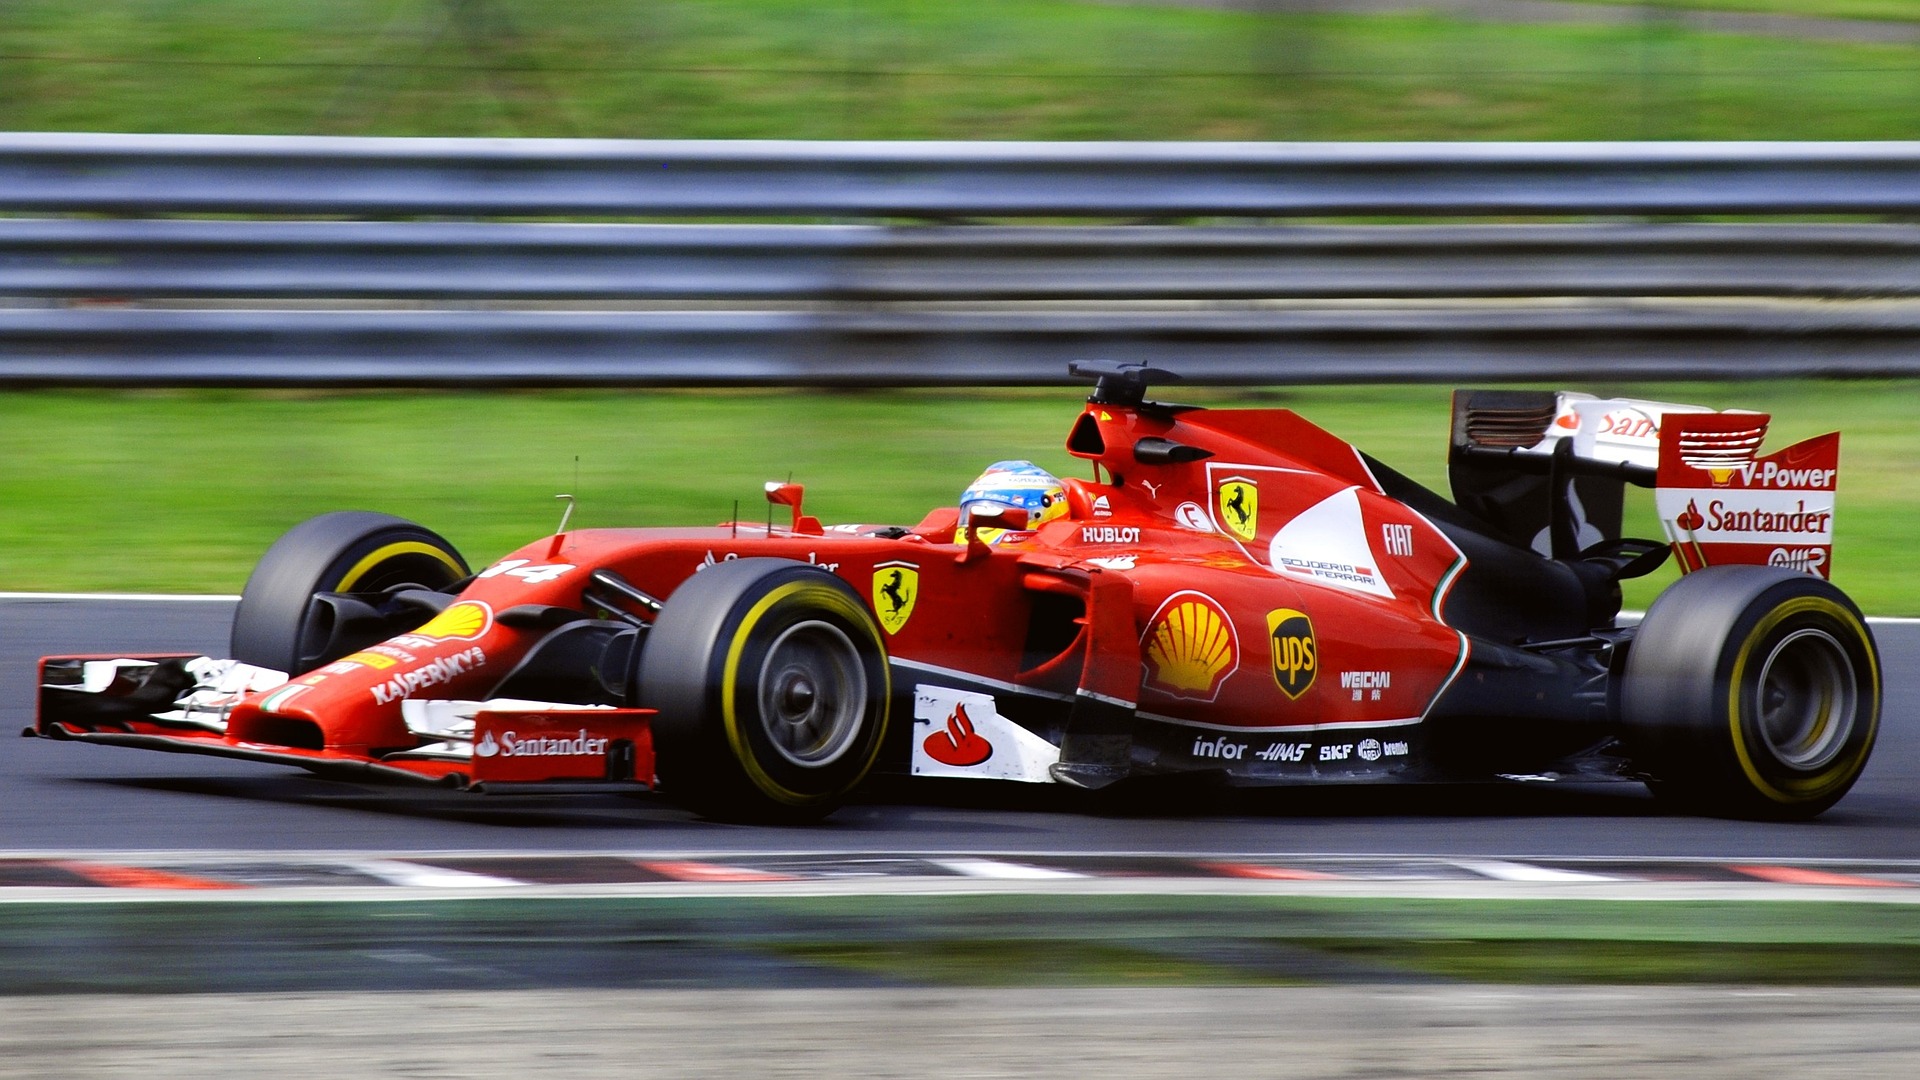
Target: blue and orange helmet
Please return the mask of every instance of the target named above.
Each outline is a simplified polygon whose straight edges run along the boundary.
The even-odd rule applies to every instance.
[[[1008,460],[995,463],[969,485],[960,498],[958,525],[965,529],[975,513],[997,513],[1007,509],[1024,509],[1028,514],[1027,529],[1065,515],[1067,508],[1065,489],[1060,479],[1028,460]]]

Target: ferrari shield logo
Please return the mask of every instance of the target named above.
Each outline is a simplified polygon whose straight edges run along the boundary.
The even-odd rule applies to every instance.
[[[914,609],[918,591],[918,578],[917,565],[903,562],[891,562],[875,566],[873,584],[873,599],[875,612],[884,630],[890,635],[898,633],[907,623]]]
[[[1217,519],[1231,533],[1244,541],[1254,541],[1257,532],[1258,490],[1254,482],[1241,477],[1230,477],[1222,482],[1217,493]]]
[[[1291,609],[1278,609],[1268,613],[1267,622],[1269,630],[1273,676],[1277,685],[1290,700],[1296,700],[1313,684],[1317,671],[1316,642],[1311,620],[1305,613]]]

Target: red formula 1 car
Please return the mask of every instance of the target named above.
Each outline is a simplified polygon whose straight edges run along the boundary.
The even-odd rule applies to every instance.
[[[1209,772],[1237,784],[1293,784],[1477,778],[1634,780],[1695,811],[1779,818],[1811,817],[1841,798],[1861,772],[1875,739],[1881,692],[1876,645],[1856,606],[1828,582],[1838,441],[1831,435],[1760,457],[1767,416],[1571,394],[1463,390],[1455,395],[1449,502],[1287,410],[1212,411],[1146,400],[1149,383],[1172,375],[1136,365],[1078,364],[1098,381],[1065,444],[1093,478],[1057,480],[1022,462],[1001,463],[962,499],[911,527],[825,526],[803,512],[797,486],[767,485],[782,524],[560,531],[475,572],[433,531],[365,511],[323,515],[291,530],[268,551],[244,588],[227,661],[200,657],[57,657],[44,660],[37,733],[46,737],[257,759],[358,778],[382,777],[493,791],[567,783],[649,786],[707,815],[748,820],[806,820],[829,812],[873,771],[1098,787],[1160,775]],[[1620,580],[1651,571],[1673,553],[1686,571],[1634,626],[1620,624]],[[1665,537],[1620,537],[1625,485],[1653,486]]]

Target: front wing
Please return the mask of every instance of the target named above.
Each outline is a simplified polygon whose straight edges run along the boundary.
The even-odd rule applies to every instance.
[[[37,724],[24,733],[54,739],[226,757],[294,766],[337,779],[414,783],[478,791],[528,791],[575,784],[643,789],[652,786],[655,773],[649,710],[501,699],[485,701],[410,700],[403,706],[414,745],[397,748],[274,745],[240,740],[226,733],[225,713],[246,696],[285,681],[285,674],[200,656],[161,654],[134,656],[67,656],[42,659]]]

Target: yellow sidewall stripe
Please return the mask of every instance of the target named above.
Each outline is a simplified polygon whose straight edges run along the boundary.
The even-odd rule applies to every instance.
[[[771,798],[789,805],[804,806],[825,797],[792,791],[769,775],[753,752],[740,721],[737,680],[743,656],[753,630],[773,607],[789,597],[804,596],[829,613],[845,617],[853,626],[868,631],[867,639],[880,657],[881,712],[871,750],[852,778],[856,781],[868,773],[880,753],[891,707],[890,675],[882,642],[870,633],[872,620],[865,610],[841,592],[812,581],[794,581],[776,587],[749,609],[733,633],[723,666],[720,703],[724,731],[728,747],[756,787]]]
[[[426,555],[440,562],[448,568],[456,579],[466,576],[466,570],[451,556],[439,548],[425,542],[412,540],[397,542],[380,547],[357,562],[330,591],[348,592],[368,573],[383,562],[406,555]]]
[[[1792,599],[1771,610],[1743,640],[1732,670],[1727,704],[1731,739],[1741,769],[1755,789],[1775,802],[1792,805],[1815,798],[1832,788],[1863,763],[1858,753],[1843,756],[1819,776],[1791,784],[1791,790],[1783,790],[1760,775],[1742,728],[1741,704],[1743,675],[1756,643],[1788,617],[1805,613],[1821,614],[1836,620],[1855,635],[1856,643],[1864,645],[1868,637],[1864,627],[1848,610],[1824,597],[1809,596]],[[1878,709],[1873,707],[1879,696],[1880,674],[1873,649],[1864,648],[1868,666],[1868,684],[1859,688],[1859,705],[1866,713],[1867,732],[1860,745],[1870,747],[1877,731]]]

